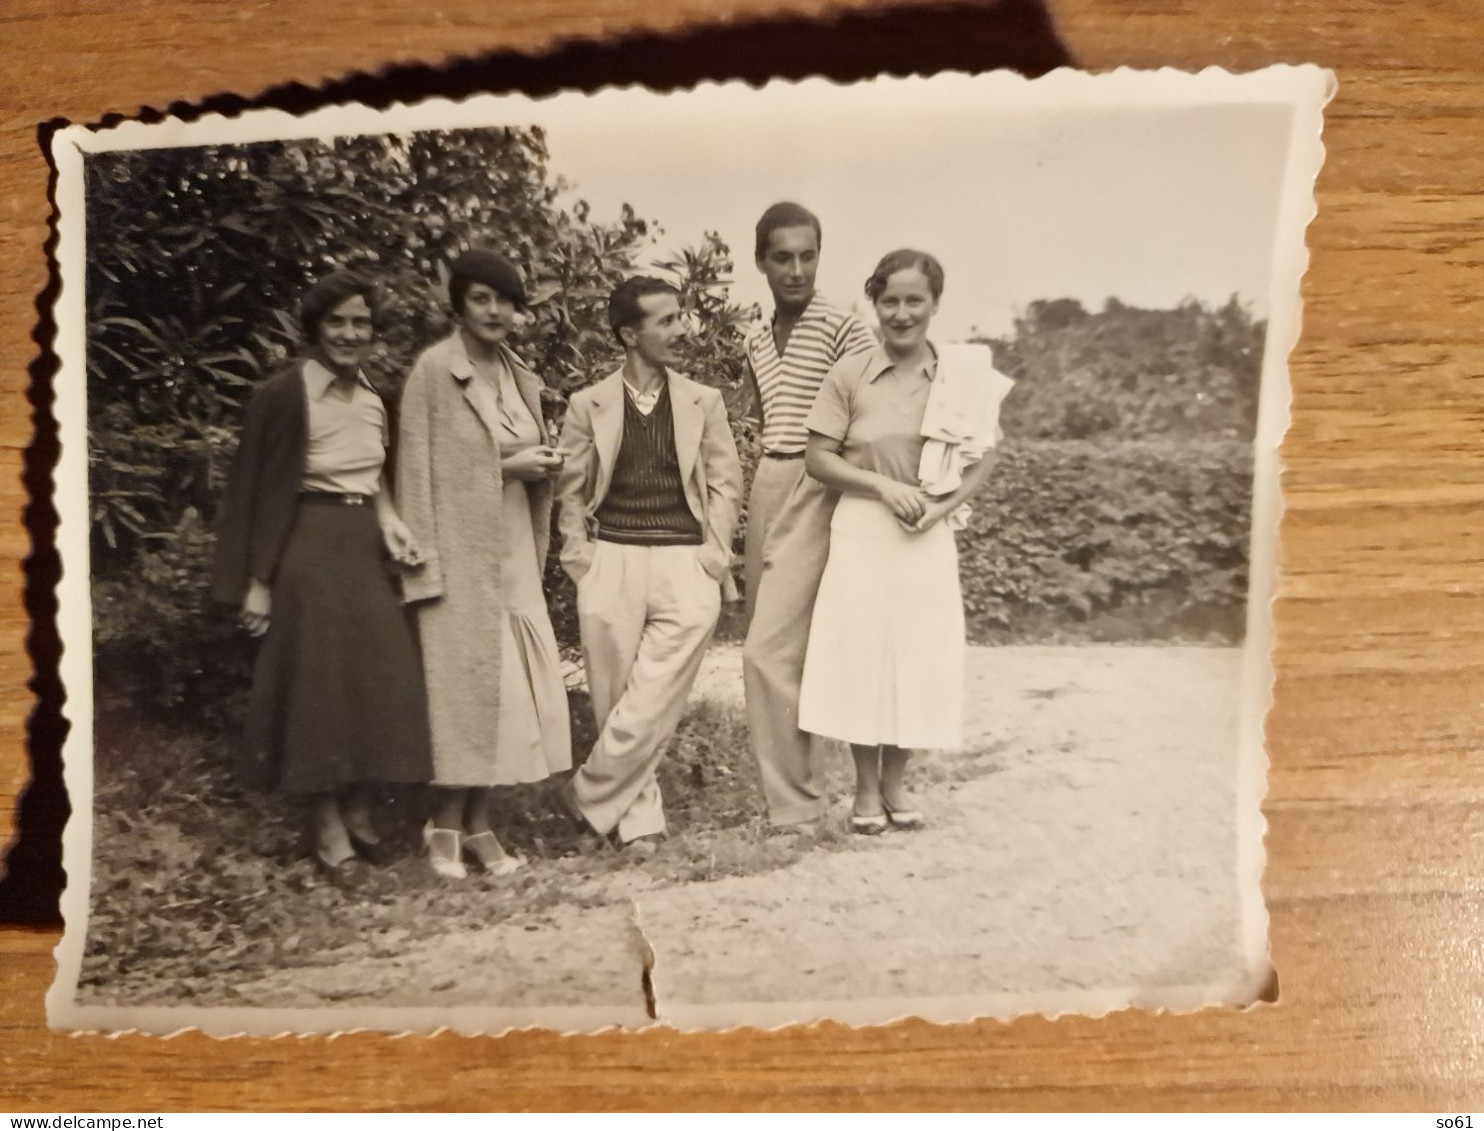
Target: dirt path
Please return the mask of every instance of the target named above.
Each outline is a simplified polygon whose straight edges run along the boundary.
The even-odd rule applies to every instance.
[[[1050,1008],[1079,1008],[1105,989],[1116,998],[1188,1007],[1202,1003],[1200,983],[1245,981],[1239,942],[1233,812],[1238,651],[1188,648],[1005,648],[971,650],[969,745],[985,754],[922,769],[932,783],[917,789],[930,827],[868,840],[856,851],[812,855],[784,872],[655,891],[641,898],[642,925],[656,953],[655,982],[661,1016],[681,1026],[716,1023],[716,1011],[761,1025],[828,1016],[880,1021],[912,1011],[944,1019],[1019,1011],[1006,995],[1043,994]],[[941,1000],[949,996],[978,998],[977,1006]]]
[[[1024,1011],[1029,993],[1038,1009],[1089,1008],[1100,989],[1113,1000],[1192,1008],[1207,996],[1198,983],[1247,984],[1234,862],[1233,800],[1238,651],[1200,648],[971,648],[969,754],[923,758],[912,779],[930,824],[923,832],[831,839],[782,869],[702,883],[660,884],[640,872],[601,877],[605,905],[560,907],[417,944],[402,953],[272,974],[236,989],[242,1005],[486,1007],[490,1021],[516,1025],[540,1018],[543,1007],[592,1008],[574,1027],[642,1023],[644,940],[652,947],[659,1018],[684,1027],[743,1021],[766,1025],[825,1016],[877,1022],[912,1012],[944,1020]],[[717,648],[698,681],[696,696],[741,705],[738,650]]]

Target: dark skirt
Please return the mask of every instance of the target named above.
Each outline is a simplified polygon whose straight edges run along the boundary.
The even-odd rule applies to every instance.
[[[272,587],[270,626],[257,657],[245,738],[245,775],[256,787],[298,794],[322,793],[362,782],[421,783],[431,778],[431,759],[425,687],[413,635],[388,568],[374,506],[301,505]]]

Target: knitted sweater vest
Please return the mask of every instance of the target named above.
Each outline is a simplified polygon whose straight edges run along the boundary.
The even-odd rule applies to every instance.
[[[687,505],[676,452],[672,405],[667,384],[649,416],[642,414],[625,391],[623,435],[607,495],[596,512],[600,540],[639,545],[699,545],[704,541],[701,526]]]

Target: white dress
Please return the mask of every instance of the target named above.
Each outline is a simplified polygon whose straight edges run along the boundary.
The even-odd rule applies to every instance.
[[[871,497],[843,496],[834,511],[828,558],[814,607],[801,689],[799,726],[806,731],[861,745],[887,744],[912,749],[957,749],[963,745],[965,625],[954,535],[942,521],[923,533],[907,533],[885,505]],[[897,374],[880,355],[839,364],[827,379],[810,419],[810,430],[839,439],[847,462],[915,484],[928,382],[927,374]]]

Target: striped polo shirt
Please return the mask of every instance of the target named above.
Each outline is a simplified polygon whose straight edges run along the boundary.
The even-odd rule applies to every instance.
[[[876,338],[854,314],[839,310],[816,293],[794,326],[782,357],[777,351],[772,322],[764,322],[750,331],[745,344],[747,358],[758,385],[763,423],[761,439],[764,451],[776,454],[792,454],[804,451],[807,441],[806,420],[826,373],[844,356],[876,348]]]

